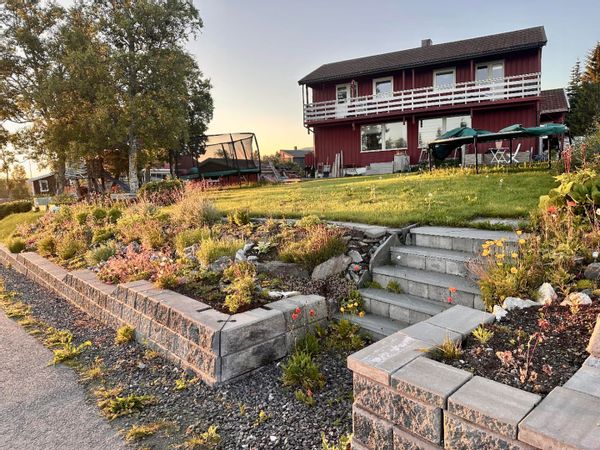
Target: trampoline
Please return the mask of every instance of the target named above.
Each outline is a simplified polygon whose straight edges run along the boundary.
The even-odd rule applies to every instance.
[[[226,177],[235,177],[239,178],[256,175],[256,179],[261,172],[260,151],[255,134],[248,132],[230,133],[211,135],[207,135],[203,146],[197,154],[190,156],[192,160],[188,167],[178,170],[178,176],[183,179],[210,179]]]

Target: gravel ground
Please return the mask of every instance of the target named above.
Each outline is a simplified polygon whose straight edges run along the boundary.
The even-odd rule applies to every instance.
[[[5,281],[7,289],[19,292],[23,301],[31,305],[33,316],[57,328],[71,330],[77,343],[90,339],[94,344],[79,357],[75,370],[80,372],[92,366],[97,358],[101,358],[105,369],[101,381],[82,381],[92,399],[94,390],[100,386],[124,388],[124,394],[153,395],[158,401],[140,412],[110,421],[111,425],[119,430],[128,430],[132,425],[164,420],[176,423],[176,430],[164,431],[133,444],[145,448],[169,448],[182,443],[192,435],[206,431],[210,425],[216,425],[222,440],[221,449],[321,449],[321,431],[333,442],[351,431],[352,379],[351,373],[346,367],[346,354],[321,354],[317,360],[327,380],[327,385],[322,391],[315,393],[316,406],[308,407],[296,400],[292,391],[284,389],[280,382],[281,371],[280,363],[271,364],[237,382],[214,388],[199,382],[178,391],[174,382],[186,375],[179,367],[161,357],[147,357],[145,347],[135,343],[118,346],[114,344],[115,331],[71,305],[65,300],[14,271],[0,266],[0,275]],[[261,410],[268,415],[268,420],[258,421]]]

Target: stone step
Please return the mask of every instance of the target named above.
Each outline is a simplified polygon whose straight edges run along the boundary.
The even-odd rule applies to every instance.
[[[474,257],[472,253],[443,249],[436,249],[428,247],[406,246],[396,246],[390,248],[391,256],[391,261],[395,265],[461,276],[467,276],[466,262]]]
[[[452,250],[476,254],[480,253],[482,244],[489,240],[498,240],[505,239],[507,245],[513,248],[517,246],[519,237],[516,233],[504,231],[498,231],[469,228],[458,228],[427,226],[412,228],[409,235],[410,239],[410,244],[414,246]]]
[[[419,297],[406,294],[397,294],[383,289],[369,288],[359,290],[364,300],[365,311],[405,323],[413,324],[427,319],[447,309],[449,305]]]
[[[410,325],[404,322],[393,320],[388,317],[384,317],[371,313],[367,313],[362,317],[351,314],[344,314],[338,313],[334,316],[336,320],[346,319],[360,327],[362,331],[375,340],[379,340],[391,335],[404,328],[408,327]]]
[[[484,306],[481,301],[479,288],[476,283],[463,277],[435,272],[391,265],[385,265],[373,269],[373,280],[386,287],[390,281],[396,281],[400,286],[404,293],[444,303],[447,303],[447,299],[449,295],[449,288],[456,288],[456,292],[452,294],[454,303],[469,307],[483,310]]]

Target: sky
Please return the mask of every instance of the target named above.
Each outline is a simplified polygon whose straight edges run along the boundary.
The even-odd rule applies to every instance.
[[[402,1],[398,0],[359,1],[323,0],[193,0],[204,22],[203,32],[187,47],[195,55],[205,76],[211,79],[215,111],[208,133],[255,132],[262,154],[271,154],[282,148],[313,146],[312,137],[303,126],[301,90],[296,81],[324,63],[417,47],[423,39],[432,39],[434,44],[543,25],[549,42],[543,51],[542,89],[565,87],[568,82],[570,71],[577,58],[584,60],[587,53],[600,39],[600,29],[597,23],[600,12],[600,2],[596,0],[572,0],[568,3],[533,0],[490,2],[467,0],[452,2],[433,0]],[[67,7],[71,0],[58,0]]]

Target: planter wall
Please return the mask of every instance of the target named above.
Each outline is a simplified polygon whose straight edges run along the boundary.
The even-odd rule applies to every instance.
[[[149,281],[136,281],[115,286],[101,282],[93,271],[85,270],[68,271],[35,253],[11,254],[3,245],[0,249],[0,261],[22,273],[32,280],[49,288],[92,316],[115,329],[126,324],[136,329],[136,340],[147,344],[178,364],[197,373],[199,377],[209,384],[219,383],[231,380],[287,355],[297,339],[305,334],[310,327],[327,320],[327,310],[325,298],[314,295],[303,295],[277,301],[256,309],[232,315],[222,313],[201,302],[169,290],[156,289]],[[296,322],[291,319],[292,312],[299,307],[304,310]],[[314,315],[308,315],[312,308]]]
[[[404,329],[348,357],[348,366],[354,373],[353,436],[353,449],[478,449],[489,448],[518,449],[600,449],[600,359],[592,355],[575,375],[562,387],[555,388],[546,398],[490,380],[475,376],[468,372],[431,360],[422,351],[442,343],[445,338],[461,340],[481,323],[493,320],[492,315],[461,306],[456,306],[425,321]]]

